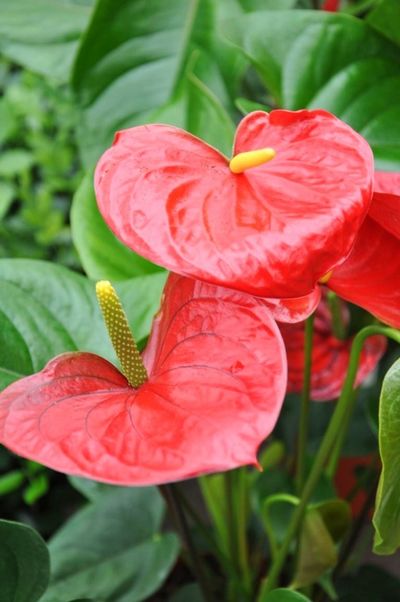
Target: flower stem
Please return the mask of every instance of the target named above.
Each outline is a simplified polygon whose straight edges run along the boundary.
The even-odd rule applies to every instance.
[[[309,422],[310,399],[311,383],[312,357],[313,331],[314,323],[314,313],[305,321],[304,352],[303,389],[302,387],[300,419],[298,443],[297,452],[296,488],[300,495],[304,484],[305,464]]]
[[[258,602],[262,602],[267,593],[275,587],[287,557],[291,543],[297,532],[302,520],[309,501],[322,473],[342,426],[347,410],[348,401],[352,396],[361,351],[365,340],[370,336],[380,334],[391,338],[400,343],[400,332],[388,327],[376,325],[367,327],[358,332],[353,341],[348,370],[341,394],[311,470],[303,489],[301,499],[292,516],[283,542],[271,567],[268,577],[263,580],[258,597]]]
[[[205,601],[216,602],[213,592],[209,584],[191,535],[190,529],[188,524],[182,507],[179,498],[175,489],[177,486],[173,484],[159,485],[159,489],[165,500],[171,513],[171,517],[174,522],[179,533],[183,544],[187,551],[190,559],[190,567],[194,576],[195,577],[202,592]]]
[[[340,340],[345,340],[347,335],[346,328],[343,318],[342,312],[341,301],[337,295],[332,291],[327,291],[327,300],[331,314],[332,326],[332,330],[335,337]]]

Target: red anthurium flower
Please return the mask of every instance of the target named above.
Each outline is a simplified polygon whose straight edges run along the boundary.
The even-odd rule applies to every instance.
[[[321,9],[330,12],[336,12],[339,10],[340,6],[340,0],[325,0],[323,3]]]
[[[216,150],[183,130],[165,125],[140,126],[118,132],[113,145],[100,159],[95,176],[95,188],[100,211],[110,228],[125,244],[152,261],[178,273],[259,296],[276,298],[301,297],[311,293],[319,279],[345,259],[349,252],[370,205],[373,175],[372,153],[366,141],[348,126],[332,115],[322,110],[296,111],[276,110],[268,114],[259,110],[246,116],[238,127],[231,161]]]
[[[383,173],[376,173],[375,182],[375,191],[369,212],[359,232],[354,246],[350,254],[344,263],[333,270],[333,274],[327,284],[330,288],[343,298],[364,308],[383,321],[395,327],[400,329],[400,174]]]
[[[318,307],[315,316],[312,357],[311,398],[317,401],[327,401],[338,397],[347,373],[352,339],[340,340],[334,336],[332,329],[331,314],[327,303],[324,298]],[[303,384],[304,354],[304,323],[296,324],[281,324],[280,328],[285,342],[288,361],[288,392],[301,392]],[[386,338],[379,336],[368,337],[361,355],[356,384],[360,384],[374,368],[386,349]],[[348,313],[347,309],[343,303],[343,320],[348,322]]]
[[[112,339],[129,380],[108,361],[89,353],[69,353],[56,357],[40,372],[12,384],[0,394],[0,441],[18,454],[33,459],[59,471],[88,477],[107,482],[130,485],[147,485],[177,480],[212,471],[220,471],[255,462],[257,447],[271,431],[279,414],[286,387],[286,361],[283,341],[275,322],[262,302],[253,298],[171,274],[166,286],[163,303],[154,325],[143,359],[148,378],[136,348],[127,349],[124,319],[106,285],[102,285],[99,296]]]

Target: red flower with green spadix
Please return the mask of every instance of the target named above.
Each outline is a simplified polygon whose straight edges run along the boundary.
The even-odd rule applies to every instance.
[[[0,394],[0,442],[19,455],[32,459],[59,471],[112,483],[130,485],[146,485],[174,481],[209,472],[225,470],[256,462],[257,447],[272,430],[279,414],[286,388],[286,360],[283,342],[276,323],[263,303],[251,297],[170,274],[159,314],[155,318],[147,347],[141,356],[129,330],[126,317],[110,282],[98,283],[98,296],[108,330],[121,365],[121,371],[104,359],[91,353],[66,353],[50,361],[42,371],[13,383]]]
[[[339,397],[348,369],[352,341],[352,337],[345,336],[340,338],[334,333],[331,314],[328,303],[324,297],[315,312],[313,336],[311,376],[311,398],[316,401],[325,401],[335,399]],[[303,322],[295,324],[279,324],[285,342],[288,364],[288,392],[301,392],[303,386],[304,368],[304,338],[305,326]],[[367,339],[361,352],[356,380],[356,386],[360,385],[375,368],[386,349],[386,338],[381,336],[372,336]],[[337,300],[341,313],[340,320],[342,327],[346,328],[349,321],[349,314],[348,309],[344,302]]]
[[[177,273],[263,297],[284,298],[300,297],[311,294],[318,281],[348,256],[370,204],[372,191],[373,169],[372,153],[366,141],[347,125],[324,110],[297,111],[276,110],[269,114],[259,111],[249,114],[238,126],[231,160],[209,145],[181,129],[165,125],[145,125],[121,131],[116,134],[113,146],[104,153],[96,168],[95,187],[99,208],[106,222],[121,241],[141,255]]]

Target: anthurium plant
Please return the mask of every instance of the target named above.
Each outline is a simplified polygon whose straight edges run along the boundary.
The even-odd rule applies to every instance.
[[[38,74],[68,96],[81,160],[74,173],[86,170],[64,226],[79,256],[79,270],[25,256],[0,259],[0,441],[6,469],[0,479],[0,499],[16,499],[0,518],[0,599],[5,602],[140,601],[314,602],[400,599],[400,575],[364,561],[367,554],[394,555],[400,546],[400,136],[399,124],[400,40],[391,23],[400,11],[395,2],[262,2],[256,0],[182,1],[143,0],[50,3],[22,0],[36,18],[28,24],[21,10],[0,2],[6,61]],[[16,180],[27,198],[35,193],[35,171]],[[16,200],[3,205],[7,221],[24,214]],[[54,513],[53,527],[41,528],[40,514]],[[65,503],[51,493],[62,483]],[[6,154],[14,138],[3,136]]]

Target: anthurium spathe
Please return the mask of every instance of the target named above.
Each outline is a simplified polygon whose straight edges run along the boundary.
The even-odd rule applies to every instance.
[[[323,297],[316,311],[314,320],[311,377],[311,398],[317,401],[325,401],[338,398],[342,388],[348,369],[352,338],[348,337],[344,340],[337,338],[333,332],[331,315],[327,301]],[[285,342],[288,362],[288,392],[300,392],[303,386],[304,364],[304,322],[295,324],[281,324],[280,328]],[[358,386],[373,371],[386,349],[386,339],[381,336],[372,336],[367,339],[361,352],[356,382]],[[347,323],[349,318],[347,307],[343,301],[341,305],[342,314],[341,319],[343,323]]]
[[[296,111],[276,110],[269,114],[261,111],[250,113],[238,126],[231,160],[197,138],[180,129],[164,125],[145,125],[117,132],[113,146],[100,158],[95,175],[95,186],[99,208],[107,224],[125,244],[152,261],[178,273],[259,296],[280,298],[308,296],[321,277],[343,261],[350,251],[370,204],[372,191],[373,167],[372,153],[366,141],[347,125],[326,111]]]
[[[130,485],[145,485],[173,481],[212,471],[219,471],[256,462],[257,447],[271,431],[279,414],[286,387],[286,361],[284,347],[277,325],[262,302],[251,297],[170,274],[159,314],[155,319],[149,342],[141,358],[135,345],[131,346],[123,313],[109,284],[99,285],[99,298],[110,334],[125,374],[101,357],[88,353],[69,353],[56,357],[40,372],[13,383],[0,394],[0,441],[17,454],[37,461],[62,472],[89,477],[102,481]]]
[[[379,172],[375,175],[375,190],[369,212],[359,232],[354,246],[350,254],[344,263],[333,270],[332,275],[327,284],[330,288],[343,298],[364,308],[384,322],[396,328],[400,328],[400,175],[395,173]]]

